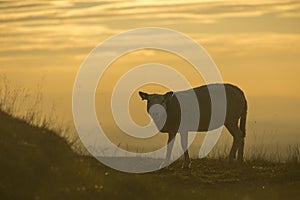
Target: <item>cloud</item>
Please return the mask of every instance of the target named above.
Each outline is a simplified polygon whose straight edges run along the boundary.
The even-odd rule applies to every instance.
[[[116,18],[120,19],[129,18],[143,18],[156,17],[164,19],[168,18],[172,18],[197,19],[206,17],[207,18],[217,19],[231,17],[236,17],[255,16],[275,12],[281,15],[297,10],[299,12],[300,3],[296,1],[228,1],[130,1],[132,2],[117,1],[98,3],[93,2],[87,3],[75,1],[53,1],[46,3],[34,4],[26,0],[27,4],[12,1],[11,3],[6,3],[8,6],[0,8],[2,12],[1,16],[4,21],[29,20],[54,19],[74,19],[75,21],[79,18]]]
[[[146,25],[163,26],[176,29],[191,35],[199,36],[199,34],[208,33],[207,38],[212,38],[219,42],[219,37],[229,40],[227,38],[236,38],[243,34],[251,32],[251,28],[262,34],[251,34],[246,37],[240,37],[242,41],[246,41],[250,38],[261,38],[260,35],[267,37],[267,31],[287,32],[282,35],[283,38],[289,37],[285,34],[294,34],[300,32],[295,25],[299,16],[300,3],[296,1],[208,1],[132,1],[128,2],[124,1],[91,2],[79,1],[26,1],[22,2],[16,1],[8,1],[0,4],[0,15],[2,22],[0,25],[0,40],[1,44],[0,51],[2,52],[34,50],[53,50],[78,48],[92,48],[108,37],[131,27],[148,26]],[[230,37],[229,33],[239,32]],[[282,21],[277,19],[282,17]],[[275,37],[275,43],[278,41]]]
[[[0,40],[1,44],[0,51],[5,51],[16,50],[20,51],[25,50],[58,50],[68,48],[84,48],[89,47],[91,48],[97,45],[100,41],[113,34],[119,30],[112,30],[104,26],[98,25],[89,25],[67,24],[60,24],[58,25],[27,26],[19,26],[5,27],[5,29],[1,31],[0,36],[1,34]]]

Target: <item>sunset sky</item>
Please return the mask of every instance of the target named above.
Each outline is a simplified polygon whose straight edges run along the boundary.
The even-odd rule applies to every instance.
[[[58,112],[69,121],[72,117],[71,108],[71,97],[73,85],[78,69],[91,50],[110,36],[134,28],[151,26],[169,28],[184,33],[195,40],[204,47],[218,66],[224,81],[236,84],[245,91],[250,106],[249,111],[250,129],[256,129],[254,122],[261,123],[261,130],[271,131],[276,129],[285,130],[284,125],[288,125],[289,132],[298,133],[300,114],[300,83],[299,79],[300,69],[300,2],[285,0],[259,0],[252,1],[238,0],[168,1],[28,1],[0,1],[0,56],[0,72],[6,75],[13,84],[35,89],[37,84],[42,80],[43,90],[47,100],[55,102]],[[110,67],[110,71],[103,80],[103,93],[110,93],[115,80],[127,70],[137,65],[150,62],[164,63],[177,69],[183,71],[194,87],[205,83],[195,75],[187,63],[173,55],[156,51],[139,51],[123,57],[118,60]],[[133,99],[139,109],[143,109],[145,105],[135,95]]]

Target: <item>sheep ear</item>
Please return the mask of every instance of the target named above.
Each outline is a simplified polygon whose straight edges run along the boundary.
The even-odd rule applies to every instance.
[[[148,100],[149,94],[139,91],[139,94],[143,101],[144,100]]]
[[[174,93],[172,92],[174,91],[169,91],[171,92],[166,92],[168,93],[164,94],[164,97],[166,102],[170,100],[172,97]]]

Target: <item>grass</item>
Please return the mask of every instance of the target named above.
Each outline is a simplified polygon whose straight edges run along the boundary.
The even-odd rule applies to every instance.
[[[33,126],[21,120],[15,119],[5,113],[1,112],[0,117],[1,144],[2,150],[0,154],[1,158],[1,182],[0,186],[2,199],[13,198],[60,199],[73,198],[77,199],[88,198],[142,198],[146,199],[159,198],[198,198],[203,197],[215,199],[222,198],[238,198],[247,196],[251,199],[256,199],[265,196],[278,195],[282,197],[286,196],[292,198],[300,193],[297,189],[300,185],[300,172],[299,163],[276,163],[249,161],[242,166],[236,164],[230,165],[225,160],[217,159],[211,159],[193,160],[191,172],[186,172],[180,168],[181,161],[175,162],[169,169],[147,174],[130,174],[118,172],[103,165],[91,157],[78,155],[72,150],[67,142],[52,131]]]
[[[44,108],[45,110],[43,90],[42,86],[43,80],[39,83],[36,84],[36,89],[29,90],[21,86],[13,85],[7,78],[4,74],[0,74],[0,110],[10,115],[15,118],[21,119],[31,125],[52,130],[58,133],[62,136],[67,137],[67,133],[70,128],[61,120],[59,120],[57,115],[55,112],[55,107],[54,103],[47,107],[51,107],[50,111],[47,115],[43,114]]]
[[[192,167],[190,171],[181,170],[181,160],[177,161],[167,169],[145,174],[130,174],[119,172],[103,165],[92,157],[79,155],[73,151],[67,141],[50,130],[31,125],[19,119],[13,117],[1,111],[0,116],[0,141],[1,145],[0,158],[0,199],[102,199],[106,198],[113,199],[178,199],[182,198],[195,199],[263,199],[267,198],[278,199],[286,198],[291,199],[298,199],[300,192],[300,162],[273,163],[263,160],[247,160],[244,165],[230,164],[226,160],[209,158],[200,160],[196,159],[192,161]]]
[[[105,166],[92,157],[81,154],[74,150],[72,140],[62,137],[61,130],[51,127],[51,121],[42,117],[37,110],[32,109],[37,105],[34,100],[27,104],[27,111],[21,113],[16,107],[20,106],[19,102],[25,102],[29,97],[12,89],[7,86],[5,90],[1,89],[0,108],[0,199],[183,199],[264,199],[268,198],[275,199],[299,199],[300,175],[299,146],[293,146],[287,150],[290,158],[284,162],[276,162],[265,159],[263,151],[248,158],[242,166],[236,163],[229,164],[225,158],[227,146],[224,151],[215,151],[215,155],[200,160],[196,159],[192,160],[192,169],[187,171],[181,169],[181,160],[176,161],[167,169],[145,174],[130,174],[120,172]],[[42,96],[38,95],[36,100],[39,104],[42,100]]]

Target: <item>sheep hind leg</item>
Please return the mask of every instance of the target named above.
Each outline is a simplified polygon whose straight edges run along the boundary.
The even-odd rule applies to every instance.
[[[235,157],[238,152],[237,159],[239,162],[243,162],[243,157],[244,141],[243,134],[239,127],[238,127],[237,123],[233,123],[235,124],[225,125],[226,127],[229,131],[233,137],[233,143],[232,147],[230,151],[229,158],[229,162],[232,162]]]

